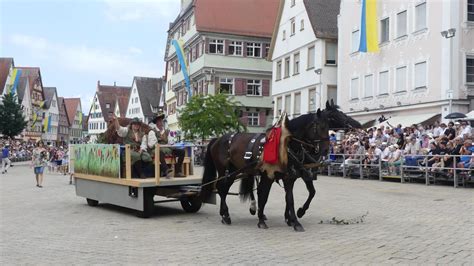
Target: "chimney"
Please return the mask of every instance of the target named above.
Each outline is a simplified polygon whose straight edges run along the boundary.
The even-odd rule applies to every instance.
[[[116,82],[114,80],[114,88],[116,86]]]
[[[97,91],[99,91],[100,84],[100,80],[98,80],[97,83]]]

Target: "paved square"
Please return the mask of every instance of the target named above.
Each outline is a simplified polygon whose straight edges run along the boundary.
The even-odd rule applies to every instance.
[[[97,207],[89,207],[84,199],[76,196],[74,186],[68,184],[68,178],[57,174],[46,174],[43,189],[36,188],[32,169],[25,166],[16,166],[5,175],[0,175],[0,264],[7,264],[150,264],[243,264],[282,264],[367,263],[440,264],[473,265],[474,240],[474,194],[472,189],[455,189],[450,186],[431,186],[373,181],[343,179],[339,177],[320,177],[316,184],[317,194],[306,216],[301,221],[307,232],[297,233],[283,222],[284,196],[283,189],[274,184],[266,211],[270,230],[257,229],[257,218],[248,214],[248,203],[242,204],[236,196],[228,199],[233,225],[225,226],[220,223],[217,206],[207,204],[196,214],[185,214],[178,203],[168,203],[156,206],[154,217],[147,219],[137,218],[130,210],[102,204]],[[369,212],[364,223],[347,225],[319,224],[322,220],[355,218]],[[302,204],[307,194],[302,182],[298,180],[295,191],[297,206]],[[239,190],[236,183],[232,190]]]

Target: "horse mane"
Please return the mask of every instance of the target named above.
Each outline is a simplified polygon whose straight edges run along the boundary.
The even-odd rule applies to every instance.
[[[314,113],[307,113],[309,114],[305,114],[298,117],[290,120],[288,124],[288,129],[291,131],[289,132],[294,132],[300,129],[306,128],[306,126],[310,125],[313,121],[316,114]]]

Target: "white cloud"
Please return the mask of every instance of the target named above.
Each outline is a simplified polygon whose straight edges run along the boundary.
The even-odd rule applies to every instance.
[[[136,55],[143,52],[139,48],[131,47],[125,50],[118,50],[104,49],[79,45],[70,46],[65,44],[52,42],[40,37],[18,34],[9,36],[8,41],[19,47],[31,58],[38,58],[53,63],[55,67],[60,68],[69,72],[71,76],[78,74],[84,75],[91,77],[95,80],[100,80],[106,82],[111,82],[115,81],[121,85],[130,86],[132,82],[133,76],[138,76],[161,77],[164,73],[163,66],[158,63],[156,65],[141,61]],[[82,99],[88,103],[82,106],[89,106],[92,96],[86,93]],[[161,62],[162,58],[161,59],[157,53],[155,62]],[[95,84],[90,84],[90,87],[95,88]]]
[[[121,21],[136,21],[146,19],[164,20],[167,21],[177,16],[180,6],[180,1],[176,0],[137,0],[133,1],[127,0],[103,0],[106,6],[105,15],[109,20],[114,22]]]
[[[136,47],[129,47],[128,51],[132,54],[138,55],[143,53],[144,52],[140,49]]]

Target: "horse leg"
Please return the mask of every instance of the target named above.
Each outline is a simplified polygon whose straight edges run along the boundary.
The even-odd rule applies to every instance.
[[[220,208],[220,214],[222,218],[221,222],[224,224],[230,225],[231,224],[231,220],[226,202],[226,197],[231,186],[234,180],[232,179],[225,179],[218,181],[217,185],[218,193],[221,199]]]
[[[302,218],[303,217],[311,202],[315,195],[316,191],[315,189],[313,180],[305,180],[303,179],[309,193],[308,197],[306,201],[302,207],[298,209],[297,213],[297,217],[300,218]]]
[[[273,180],[269,179],[266,174],[262,174],[261,177],[260,183],[259,183],[257,188],[258,200],[258,216],[259,220],[258,224],[257,224],[259,228],[266,229],[268,228],[265,221],[267,219],[265,215],[264,214],[264,210],[266,203],[267,202],[270,190],[273,183]]]
[[[286,194],[285,197],[289,215],[290,220],[293,225],[295,231],[302,232],[304,231],[304,229],[300,223],[299,223],[295,214],[294,205],[293,189],[294,185],[296,179],[292,178],[285,178],[284,181],[284,186]]]
[[[253,192],[251,192],[250,197],[251,201],[250,202],[250,206],[249,211],[251,215],[255,215],[256,213],[256,202],[255,197]]]

